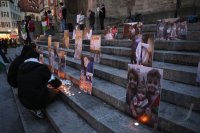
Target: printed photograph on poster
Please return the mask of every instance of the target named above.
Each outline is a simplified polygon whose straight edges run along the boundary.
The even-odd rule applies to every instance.
[[[101,35],[92,35],[91,39],[90,40],[90,51],[91,55],[90,53],[91,57],[95,58],[94,59],[94,62],[99,63],[100,63],[101,51]]]
[[[49,67],[52,73],[53,71],[54,73],[54,69],[55,65],[54,67],[55,63],[55,58],[54,53],[54,49],[49,49],[48,53],[49,52],[48,60],[49,58]]]
[[[43,65],[44,61],[43,52],[43,47],[41,46],[37,46],[37,51],[39,54],[39,59],[40,63],[42,63]]]
[[[135,35],[135,36],[132,42],[131,51],[132,51],[131,54],[131,63],[134,64],[142,65],[147,66],[152,66],[153,55],[154,49],[154,34],[143,34],[145,35],[138,34],[140,35]]]
[[[59,46],[59,42],[54,42],[54,53],[55,59],[58,58]]]
[[[64,30],[63,44],[62,48],[67,48],[68,50],[70,46],[69,39],[69,30]]]
[[[124,23],[123,30],[123,37],[126,38],[132,39],[132,37],[136,36],[134,35],[142,34],[142,29],[143,23],[141,22],[134,22],[132,23]]]
[[[90,40],[92,35],[92,29],[88,28],[85,28],[83,32],[83,39],[86,40]]]
[[[126,102],[129,106],[130,107],[128,111],[132,116],[140,122],[151,126],[155,126],[158,122],[158,112],[160,100],[162,84],[163,76],[163,70],[161,69],[157,69],[150,67],[136,65],[132,64],[128,64],[128,68],[127,81],[128,81],[126,97]]]
[[[91,57],[83,56],[81,59],[81,73],[80,77],[79,88],[85,92],[90,93],[88,94],[92,94],[92,84],[93,80],[94,68],[94,59]]]
[[[170,18],[166,19],[162,19],[157,21],[157,33],[156,38],[160,40],[172,40],[183,39],[185,40],[186,38],[188,29],[187,22],[185,19],[181,18]]]
[[[76,30],[75,44],[75,48],[74,57],[76,59],[81,59],[82,47],[82,33],[84,33],[80,30]]]
[[[48,49],[51,49],[52,37],[50,34],[48,37]]]
[[[66,51],[59,51],[59,55],[58,66],[58,76],[62,79],[66,78],[65,77],[65,73],[66,63],[66,56],[67,56],[65,52]]]
[[[200,62],[199,60],[197,72],[197,78],[196,80],[199,84],[200,82]]]

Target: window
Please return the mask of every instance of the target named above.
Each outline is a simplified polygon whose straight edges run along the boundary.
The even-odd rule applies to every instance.
[[[1,10],[1,17],[9,17],[9,13],[7,12],[2,12]]]
[[[7,6],[7,1],[1,1],[1,7],[7,7],[8,5]]]

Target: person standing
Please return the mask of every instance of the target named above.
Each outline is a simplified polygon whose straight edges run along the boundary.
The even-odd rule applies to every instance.
[[[100,22],[101,30],[104,30],[104,22],[106,10],[105,9],[104,4],[102,4],[99,11],[99,16]]]
[[[34,22],[31,18],[31,16],[29,16],[28,28],[29,32],[30,39],[30,43],[34,42],[34,36],[35,26]]]
[[[85,17],[83,13],[83,12],[82,10],[78,16],[77,14],[77,22],[80,30],[84,30],[84,21]]]
[[[61,26],[61,32],[64,32],[65,29],[67,29],[67,20],[66,19],[67,15],[66,12],[67,14],[66,8],[63,3],[63,2],[58,3],[60,4],[60,7],[59,14],[58,14]]]
[[[91,10],[89,10],[89,21],[90,27],[93,31],[94,30],[95,18],[95,13]]]

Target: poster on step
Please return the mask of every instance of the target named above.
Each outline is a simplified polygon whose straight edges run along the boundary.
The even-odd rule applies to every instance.
[[[69,30],[64,30],[63,44],[62,48],[67,48],[68,50],[70,46],[69,39]]]
[[[199,60],[197,72],[197,76],[196,80],[199,84],[200,82],[200,62]]]
[[[134,22],[130,23],[124,23],[123,30],[123,37],[125,38],[132,39],[133,36],[140,34],[142,34],[142,29],[143,23],[141,22]]]
[[[90,94],[92,94],[92,84],[93,80],[94,68],[94,61],[93,57],[86,56],[82,56],[81,61],[81,73],[80,77],[79,88],[85,92],[86,92]]]
[[[54,62],[57,62],[59,58],[59,54],[58,56],[59,52],[59,46],[60,48],[59,43],[60,42],[54,42],[54,48],[53,46],[54,56]],[[54,67],[53,65],[54,70],[54,74],[58,75],[58,63],[54,63]]]
[[[94,62],[99,63],[100,63],[101,49],[101,35],[92,35],[91,39],[90,40],[90,49],[91,57],[95,58],[94,59]]]
[[[150,34],[146,34],[140,35],[141,34],[135,35],[135,36],[132,42],[131,51],[131,62],[132,64],[136,64],[140,65],[149,66],[151,67],[152,65],[154,49],[154,36],[153,32],[152,34],[148,33]]]
[[[59,56],[58,63],[58,77],[61,77],[59,78],[64,79],[66,77],[65,73],[66,69],[65,71],[66,67],[66,61],[67,53],[64,51],[59,51],[58,56]]]
[[[85,28],[83,32],[83,39],[86,40],[90,40],[92,35],[92,29],[88,28]]]
[[[158,123],[158,116],[160,100],[163,76],[163,71],[164,70],[155,68],[143,66],[132,64],[128,64],[128,70],[127,79],[128,83],[127,86],[126,99],[126,103],[130,106],[129,111],[133,118],[137,120],[142,123],[152,126],[152,127],[156,128]]]
[[[82,41],[83,31],[81,30],[76,30],[75,42],[75,46],[74,59],[81,59],[82,47]]]
[[[180,40],[178,39],[186,40],[188,28],[187,20],[182,18],[170,18],[166,19],[162,19],[157,21],[157,33],[156,38],[159,40]]]
[[[42,63],[43,65],[44,61],[43,52],[43,47],[41,46],[37,46],[37,50],[39,54],[39,59],[40,63]]]

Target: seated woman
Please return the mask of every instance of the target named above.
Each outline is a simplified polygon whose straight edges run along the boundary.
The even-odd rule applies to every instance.
[[[28,54],[30,58],[24,61],[24,63],[20,65],[18,72],[18,81],[17,79],[18,87],[18,96],[20,101],[23,105],[25,107],[31,110],[31,111],[36,117],[41,119],[44,118],[44,114],[41,109],[43,109],[53,101],[60,92],[57,88],[59,88],[62,84],[60,80],[56,79],[52,74],[47,65],[41,64],[39,61],[39,54],[35,51],[30,51]]]

